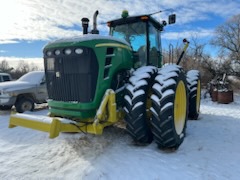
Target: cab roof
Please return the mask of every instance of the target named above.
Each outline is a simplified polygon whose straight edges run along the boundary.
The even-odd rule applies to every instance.
[[[114,27],[118,25],[129,24],[137,22],[149,22],[157,29],[161,31],[163,30],[163,25],[161,24],[157,21],[150,15],[148,15],[150,14],[146,15],[130,16],[122,18],[121,18],[114,20],[108,21],[107,23],[109,27]]]

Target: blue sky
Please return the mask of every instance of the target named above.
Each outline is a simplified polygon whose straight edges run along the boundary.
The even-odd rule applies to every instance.
[[[175,25],[167,26],[162,35],[163,43],[167,44],[179,41],[183,38],[190,38],[195,35],[200,42],[208,42],[213,36],[215,28],[223,23],[232,16],[240,13],[240,0],[222,0],[147,0],[143,1],[137,0],[133,0],[129,1],[125,0],[6,0],[0,0],[0,21],[1,25],[0,32],[0,60],[6,59],[13,67],[18,60],[23,60],[33,62],[42,66],[42,48],[47,42],[55,39],[81,35],[82,34],[81,21],[81,17],[88,17],[91,24],[94,11],[99,9],[98,23],[98,27],[100,34],[107,35],[108,28],[102,23],[112,19],[119,18],[123,9],[127,9],[130,15],[146,14],[167,9],[173,9],[172,12],[177,14],[177,21]],[[170,11],[166,11],[155,16],[158,20],[165,20]],[[209,45],[207,50],[211,53],[217,51]]]

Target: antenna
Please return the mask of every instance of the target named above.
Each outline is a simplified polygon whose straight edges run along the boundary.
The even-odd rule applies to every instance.
[[[164,9],[166,10],[162,10],[149,14],[150,16],[156,14],[166,11],[170,11],[173,12],[175,10],[173,9]]]

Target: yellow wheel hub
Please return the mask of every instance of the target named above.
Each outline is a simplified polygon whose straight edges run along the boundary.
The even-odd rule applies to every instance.
[[[183,81],[179,81],[178,85],[177,86],[175,97],[174,106],[174,121],[175,129],[178,135],[180,135],[182,132],[183,131],[186,119],[187,103],[187,98],[185,84],[184,85]]]

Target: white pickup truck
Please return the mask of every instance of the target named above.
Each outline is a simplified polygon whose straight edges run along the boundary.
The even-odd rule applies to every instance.
[[[21,113],[25,111],[30,111],[34,110],[34,104],[37,103],[37,104],[46,102],[48,97],[45,80],[45,76],[44,71],[33,71],[24,75],[17,80],[16,81],[12,81],[4,82],[0,83],[0,109],[3,110],[11,109],[14,104],[15,107],[17,112]]]
[[[0,73],[0,82],[11,81],[12,79],[11,75],[7,73]]]

